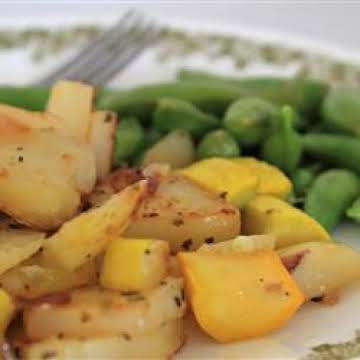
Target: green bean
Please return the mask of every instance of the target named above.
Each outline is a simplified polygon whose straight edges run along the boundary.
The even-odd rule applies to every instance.
[[[329,231],[333,230],[336,225],[340,222],[346,210],[359,193],[359,180],[355,173],[348,170],[340,169],[331,169],[320,174],[313,182],[306,195],[304,208],[306,212],[320,223]]]
[[[144,146],[144,148],[148,148],[153,145],[160,140],[163,135],[164,134],[154,127],[150,127],[145,129]]]
[[[208,133],[200,142],[197,148],[197,157],[200,159],[211,157],[236,157],[240,155],[241,151],[240,147],[231,135],[225,130],[219,129]]]
[[[123,118],[120,122],[117,128],[116,132],[115,141],[114,160],[114,164],[118,166],[127,161],[132,160],[133,156],[143,147],[144,139],[144,130],[137,119],[133,117]]]
[[[347,136],[328,134],[306,134],[303,138],[303,144],[305,153],[317,159],[322,160],[330,164],[346,168],[360,173],[360,142],[359,138],[351,136]]]
[[[46,87],[42,87],[28,86],[24,87],[8,86],[0,86],[0,103],[4,103],[12,106],[19,107],[30,110],[35,111],[41,111],[45,109],[46,105],[49,95],[49,89]]]
[[[293,178],[292,176],[292,181],[295,192],[297,196],[303,196],[315,178],[316,177],[316,173],[315,169],[309,167],[305,168],[306,167],[302,168],[298,168],[294,173]]]
[[[4,85],[0,87],[0,103],[8,104],[9,105],[22,108],[33,111],[42,111],[46,109],[47,102],[50,94],[50,87],[34,86],[10,86]],[[113,91],[109,89],[97,89],[96,98],[96,102],[100,101],[102,97],[111,95]]]
[[[187,81],[203,81],[207,83],[212,82],[224,83],[237,86],[244,91],[253,96],[260,97],[271,102],[276,103],[281,105],[288,104],[292,106],[299,112],[307,117],[316,117],[321,104],[329,88],[327,84],[315,80],[295,78],[291,79],[286,78],[268,77],[258,77],[236,78],[221,76],[209,73],[183,69],[178,72],[177,76],[178,80]]]
[[[203,112],[192,104],[186,101],[172,98],[164,98],[159,100],[155,111],[153,115],[153,122],[155,127],[161,131],[168,132],[176,129],[180,129],[188,131],[194,136],[197,137],[201,136],[211,129],[217,126],[219,122],[215,116]]]
[[[329,92],[324,101],[322,107],[322,113],[325,123],[331,130],[347,132],[352,135],[360,136],[360,88],[334,88]]]
[[[262,99],[254,97],[244,97],[232,103],[226,112],[223,122],[224,126],[242,146],[252,146],[260,144],[269,132],[269,129],[279,122],[280,112],[278,107]]]
[[[356,222],[360,223],[360,197],[358,198],[357,198],[350,208],[347,209],[346,213],[348,217]]]
[[[175,82],[173,83],[161,83],[138,87],[128,90],[114,91],[107,95],[102,96],[97,105],[99,109],[104,109],[116,111],[121,115],[133,115],[145,120],[149,121],[159,99],[169,97],[187,101],[198,107],[205,112],[222,115],[226,108],[231,102],[240,97],[246,95],[244,91],[235,86],[224,84],[196,82]]]
[[[263,145],[262,154],[264,160],[277,166],[291,176],[299,165],[302,154],[302,143],[301,136],[293,129],[294,110],[289,106],[284,106],[282,110],[282,116],[281,123],[277,131],[276,131],[266,139]]]

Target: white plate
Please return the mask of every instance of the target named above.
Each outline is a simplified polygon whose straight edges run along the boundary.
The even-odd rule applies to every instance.
[[[356,329],[360,327],[360,312],[358,308],[360,301],[360,287],[356,286],[346,292],[338,304],[330,307],[314,303],[306,304],[285,327],[269,336],[258,339],[225,345],[217,344],[198,329],[194,321],[190,320],[187,332],[187,343],[176,358],[181,359],[203,359],[226,358],[251,359],[255,358],[272,359],[282,359],[299,358],[309,353],[312,347],[322,343],[331,343],[344,341],[352,338]],[[185,59],[175,60],[160,65],[155,60],[154,51],[148,51],[122,74],[115,79],[112,84],[120,87],[155,81],[172,79],[177,68],[184,65],[193,66],[235,75],[240,72],[227,60],[222,59],[210,62],[208,58],[199,55]],[[50,69],[58,62],[70,55],[71,50],[58,58],[51,58],[39,64],[33,64],[30,60],[28,48],[6,52],[0,52],[1,74],[1,83],[23,84],[31,82]],[[338,240],[350,243],[360,249],[360,226],[343,224],[334,234]],[[291,65],[285,68],[266,68],[259,65],[245,71],[252,73],[268,73],[291,74],[297,68]],[[185,28],[208,30],[214,30],[213,24],[209,23],[179,21],[176,25]],[[330,49],[311,42],[297,40],[297,45],[303,48],[320,49],[325,53]],[[221,27],[222,32],[244,35],[244,29]],[[358,54],[336,51],[337,55],[344,59],[355,58]],[[282,37],[257,32],[256,37],[260,39],[269,38],[277,40]],[[41,18],[42,23],[53,24],[53,19]],[[287,43],[292,43],[292,38],[284,35],[282,39]],[[88,20],[81,17],[81,13],[75,13],[79,22]],[[18,19],[11,25],[24,24],[24,19]],[[62,16],[56,19],[56,26],[61,25]],[[165,22],[169,20],[159,17]]]

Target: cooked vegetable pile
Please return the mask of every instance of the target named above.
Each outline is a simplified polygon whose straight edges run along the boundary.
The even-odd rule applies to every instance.
[[[262,77],[250,78],[231,78],[194,70],[182,69],[178,73],[176,82],[142,86],[128,90],[103,89],[97,92],[96,107],[116,112],[121,118],[116,130],[113,166],[139,166],[157,162],[170,164],[174,168],[182,168],[197,160],[212,157],[222,157],[229,158],[243,156],[259,158],[278,167],[292,180],[293,190],[289,199],[312,216],[330,231],[346,216],[349,221],[359,221],[354,209],[360,186],[355,184],[360,171],[360,90],[355,88],[331,88],[326,84],[315,80]],[[33,87],[4,87],[0,88],[0,102],[35,111],[44,110],[49,96],[49,89]],[[348,171],[331,173],[330,180],[325,174],[335,168]],[[338,199],[337,191],[343,192]],[[96,131],[100,140],[100,131]]]
[[[332,238],[331,232],[345,216],[359,222],[360,99],[358,89],[329,89],[327,85],[311,80],[263,78],[231,79],[183,69],[176,82],[151,85],[123,91],[104,89],[98,92],[90,85],[63,80],[49,89],[0,87],[0,335],[4,357],[12,355],[24,359],[147,358],[167,358],[176,352],[185,342],[183,321],[189,307],[202,330],[219,342],[237,341],[265,335],[285,325],[305,302],[313,300],[327,304],[336,302],[344,288],[360,279],[360,253]]]

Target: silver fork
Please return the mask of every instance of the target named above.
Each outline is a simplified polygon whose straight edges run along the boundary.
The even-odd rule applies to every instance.
[[[100,35],[93,41],[88,44],[82,49],[72,58],[54,71],[38,81],[37,85],[51,85],[53,82],[64,79],[81,81],[91,83],[95,85],[100,85],[105,83],[122,70],[144,50],[149,46],[155,42],[159,34],[159,30],[152,21],[145,20],[143,16],[133,11],[127,11],[116,24]]]

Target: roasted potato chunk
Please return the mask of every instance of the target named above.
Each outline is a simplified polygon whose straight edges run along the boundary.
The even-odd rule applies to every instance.
[[[224,254],[228,253],[241,252],[249,253],[258,251],[271,250],[275,250],[275,237],[271,235],[260,235],[244,236],[240,235],[233,239],[225,241],[215,244],[204,244],[197,250],[200,252],[206,252]]]
[[[43,243],[44,238],[45,234],[29,230],[3,229],[5,230],[0,230],[0,275],[17,265],[28,258],[29,258],[39,250]]]
[[[51,114],[39,112],[34,112],[8,105],[0,103],[0,117],[6,117],[29,128],[46,129],[55,129],[63,134],[62,129],[61,119]]]
[[[38,342],[33,342],[19,341],[15,344],[20,348],[21,358],[25,360],[32,360],[43,359],[51,354],[51,360],[78,359],[131,359],[169,359],[177,352],[184,342],[184,328],[182,319],[167,322],[152,332],[140,336],[132,337],[126,332],[120,336],[79,339],[61,339],[55,337]]]
[[[134,212],[140,204],[142,200],[147,194],[148,189],[147,182],[143,180],[123,190],[122,192],[115,194],[101,206],[87,211],[76,217],[62,226],[57,233],[48,238],[44,246],[44,250],[43,255],[46,262],[67,270],[73,270],[93,258],[104,250],[110,240],[121,235],[128,225]]]
[[[74,216],[81,206],[81,195],[91,191],[96,179],[94,154],[89,146],[77,144],[73,139],[62,136],[54,130],[34,129],[25,126],[15,121],[0,116],[0,210],[13,217],[19,222],[41,230],[53,230],[57,228],[65,221]]]
[[[97,282],[95,261],[90,261],[81,266],[73,271],[68,271],[61,269],[42,265],[36,262],[32,263],[30,258],[29,263],[23,264],[9,270],[0,276],[0,282],[2,286],[8,293],[17,298],[27,300],[34,299],[54,293],[66,291],[86,285],[91,285]]]
[[[172,252],[196,249],[202,244],[222,241],[233,238],[240,233],[240,214],[238,209],[224,200],[182,176],[176,175],[171,175],[161,179],[154,194],[145,199],[125,232],[124,236],[136,238],[151,238],[169,241]]]
[[[299,244],[281,249],[278,252],[283,262],[291,273],[298,285],[305,295],[307,300],[314,298],[322,298],[360,279],[360,253],[345,244],[316,242],[306,242],[308,243]]]
[[[91,85],[73,81],[59,81],[52,87],[47,106],[47,112],[57,117],[62,120],[62,127],[69,137],[73,137],[80,142],[87,142],[90,130],[91,115],[95,90]]]
[[[111,112],[103,111],[96,111],[91,116],[91,125],[89,137],[89,141],[95,154],[97,179],[103,179],[110,173],[113,162],[113,158],[116,126],[117,122],[116,114]]]
[[[162,284],[154,289],[144,292],[138,292],[122,293],[115,291],[101,289],[97,287],[80,289],[69,293],[63,293],[61,298],[49,298],[37,301],[27,307],[24,311],[24,325],[26,336],[30,339],[35,341],[58,335],[60,332],[66,338],[109,336],[121,336],[125,333],[132,337],[147,334],[157,329],[166,322],[183,318],[186,308],[185,301],[182,296],[183,288],[183,279],[166,278]]]

